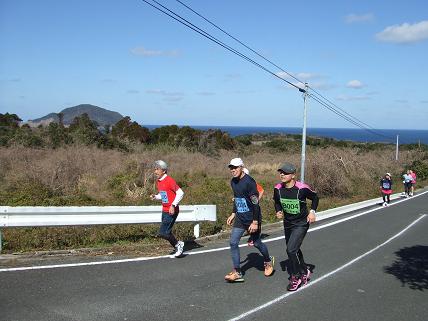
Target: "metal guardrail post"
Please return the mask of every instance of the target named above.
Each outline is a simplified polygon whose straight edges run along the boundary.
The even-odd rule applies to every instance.
[[[2,251],[2,232],[0,227],[0,255]]]
[[[200,224],[198,221],[194,226],[194,234],[195,238],[199,238],[200,234]]]

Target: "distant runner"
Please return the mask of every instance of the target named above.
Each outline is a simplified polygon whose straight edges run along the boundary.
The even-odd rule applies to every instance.
[[[179,208],[178,204],[184,196],[184,192],[182,190],[177,184],[173,178],[167,175],[168,166],[167,163],[162,160],[157,160],[154,165],[154,173],[157,178],[157,184],[158,194],[154,195],[155,194],[150,195],[151,200],[161,200],[162,204],[162,220],[159,233],[159,236],[164,239],[169,241],[174,250],[171,257],[179,257],[182,255],[184,248],[184,241],[178,241],[172,233],[172,229],[179,213]]]
[[[385,207],[389,205],[390,203],[390,196],[392,192],[392,184],[391,175],[390,173],[386,173],[386,175],[381,179],[380,184],[380,188],[383,199],[383,206]]]
[[[263,257],[264,261],[264,276],[271,276],[274,271],[274,257],[269,255],[268,249],[262,241],[260,236],[261,232],[261,212],[259,204],[259,194],[254,179],[244,173],[243,169],[244,165],[240,158],[235,158],[230,161],[228,166],[233,177],[231,181],[231,185],[234,196],[234,203],[232,213],[227,219],[227,225],[233,225],[230,238],[230,247],[233,266],[233,270],[225,276],[225,280],[231,282],[243,282],[244,280],[240,264],[240,256],[239,243],[242,236],[246,230],[253,235],[254,246],[259,250]]]
[[[410,170],[406,170],[408,171],[403,175],[403,181],[405,192],[404,191],[406,199],[407,197],[411,196],[411,190],[413,177],[410,174]]]
[[[416,173],[411,170],[410,169],[410,174],[412,178],[411,184],[412,182],[410,196],[413,196],[414,194],[414,188],[416,184]]]
[[[299,287],[307,284],[310,278],[311,272],[305,263],[301,249],[302,242],[309,228],[310,223],[315,222],[316,218],[315,214],[318,205],[319,199],[316,193],[310,189],[308,185],[295,180],[296,169],[294,165],[285,162],[278,170],[281,182],[275,186],[273,199],[277,217],[283,219],[285,237],[287,248],[287,254],[289,258],[289,265],[290,281],[287,290],[292,291],[296,291]],[[311,210],[308,212],[306,199],[311,199]]]

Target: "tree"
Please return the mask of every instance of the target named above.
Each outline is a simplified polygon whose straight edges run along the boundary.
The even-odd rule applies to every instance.
[[[72,138],[74,142],[86,145],[90,145],[98,143],[101,135],[98,130],[96,122],[94,122],[89,118],[88,114],[85,113],[80,116],[74,118],[70,126],[69,127],[69,131]]]
[[[72,140],[67,131],[67,130],[61,123],[51,122],[47,127],[46,134],[49,140],[49,143],[52,148],[57,148],[64,144],[69,144]]]
[[[22,120],[15,114],[8,114],[10,113],[2,114],[0,112],[0,125],[1,127],[5,127],[18,128],[19,126],[19,124]]]
[[[10,142],[13,138],[17,130],[19,130],[19,124],[22,120],[15,114],[8,114],[10,113],[2,114],[0,112],[0,146],[9,146]]]
[[[148,128],[140,126],[136,121],[132,122],[130,117],[126,116],[114,125],[111,132],[113,137],[115,137],[123,139],[127,139],[132,141],[136,141],[141,143],[145,143],[149,142],[150,138],[150,132]]]

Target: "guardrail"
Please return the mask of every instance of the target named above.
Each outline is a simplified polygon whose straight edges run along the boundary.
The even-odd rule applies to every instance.
[[[372,199],[363,201],[356,203],[346,205],[339,207],[326,210],[317,213],[317,221],[322,220],[339,215],[358,210],[371,206],[375,205],[379,205],[383,203],[382,197]],[[391,200],[399,199],[404,197],[403,193],[395,193],[390,196]]]
[[[0,206],[0,253],[2,248],[2,241],[1,228],[10,227],[42,227],[65,226],[92,225],[123,224],[145,224],[160,223],[162,206],[107,206],[99,207],[95,206],[81,207],[18,207]],[[199,237],[200,229],[199,223],[203,221],[216,221],[216,205],[181,205],[178,217],[177,222],[194,222],[194,233],[195,237]]]

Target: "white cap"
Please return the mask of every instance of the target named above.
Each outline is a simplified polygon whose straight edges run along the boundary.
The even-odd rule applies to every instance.
[[[391,175],[388,171],[386,174],[386,175],[391,177]]]
[[[241,158],[235,158],[231,160],[228,166],[232,166],[239,167],[244,165],[244,164]]]
[[[248,169],[244,167],[243,170],[243,172],[248,175],[249,175],[249,170]]]
[[[155,164],[155,168],[159,168],[163,170],[167,170],[168,168],[168,166],[166,162],[162,160],[157,160],[156,162],[155,160],[154,166]]]

